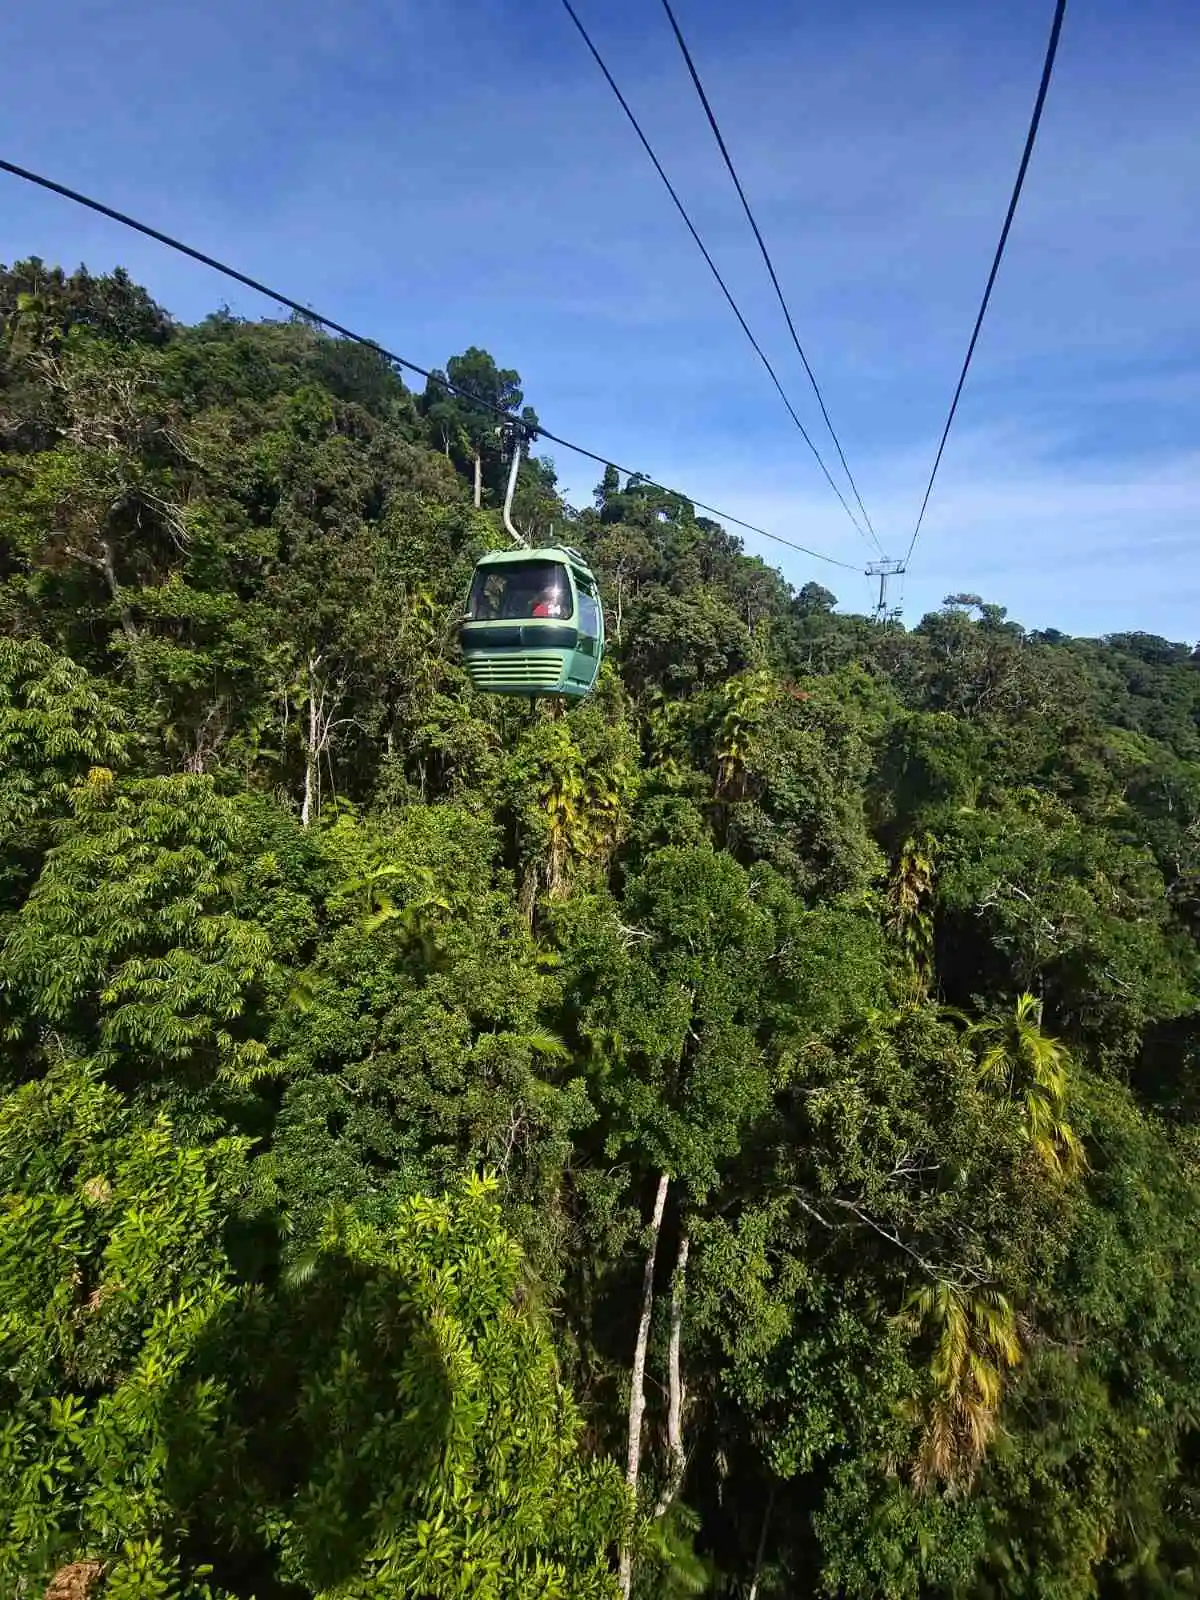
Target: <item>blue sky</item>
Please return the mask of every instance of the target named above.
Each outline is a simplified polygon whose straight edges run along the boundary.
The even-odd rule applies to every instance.
[[[557,0],[296,0],[292,3],[62,0],[0,9],[0,153],[139,214],[427,365],[476,342],[515,368],[547,426],[749,520],[855,564],[871,556],[824,483]],[[1091,633],[1138,627],[1192,641],[1200,635],[1200,17],[1193,0],[1072,0],[1042,133],[997,290],[903,598],[910,623],[952,590],[976,590],[1028,624]],[[675,0],[678,13],[771,248],[806,348],[876,527],[891,554],[905,548],[1009,193],[1044,50],[1051,0],[742,0]],[[820,417],[657,0],[575,0],[824,453]],[[251,294],[115,226],[0,174],[0,261],[28,254],[99,269],[121,262],[179,317],[193,319],[224,302],[245,316],[268,310]],[[855,609],[869,601],[867,581],[745,536],[796,584],[817,576]],[[561,483],[584,504],[600,469],[556,450]]]

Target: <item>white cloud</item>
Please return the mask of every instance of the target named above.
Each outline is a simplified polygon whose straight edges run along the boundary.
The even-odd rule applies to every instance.
[[[1028,625],[1097,633],[1135,626],[1181,638],[1200,637],[1200,450],[1159,457],[1132,456],[1084,468],[1047,456],[1041,442],[1008,427],[967,431],[956,437],[938,480],[905,587],[909,621],[939,604],[945,593],[963,589],[983,592]],[[872,553],[821,485],[787,488],[776,471],[766,483],[761,473],[707,458],[677,458],[665,478],[763,527],[843,560],[866,565]],[[903,555],[929,467],[928,458],[908,452],[863,460],[859,477],[877,528],[890,554]],[[855,609],[863,603],[863,588],[854,577],[746,535],[746,545],[797,583],[820,574]]]

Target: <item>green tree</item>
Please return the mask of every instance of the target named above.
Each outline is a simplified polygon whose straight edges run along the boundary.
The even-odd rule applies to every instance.
[[[306,1248],[335,1199],[377,1220],[398,1197],[439,1192],[476,1167],[490,1166],[503,1186],[509,1222],[547,1282],[558,1275],[564,1225],[558,1197],[575,1134],[594,1117],[583,1074],[553,1027],[561,990],[552,963],[539,952],[510,883],[493,865],[499,840],[487,821],[447,805],[407,808],[398,824],[376,829],[346,817],[323,832],[321,844],[338,869],[323,910],[326,936],[296,982],[297,1002],[277,1013],[268,1045],[285,1080],[270,1149],[259,1162],[259,1178],[272,1205],[285,1209],[296,1246]]]
[[[624,1487],[614,1465],[580,1456],[581,1419],[560,1378],[546,1322],[527,1296],[521,1251],[502,1227],[495,1179],[472,1178],[447,1198],[411,1197],[380,1227],[344,1215],[330,1221],[313,1256],[273,1301],[246,1304],[217,1336],[210,1359],[233,1377],[222,1468],[202,1503],[217,1539],[250,1526],[270,1556],[277,1581],[319,1598],[415,1592],[435,1597],[552,1595],[609,1596],[616,1592],[608,1553],[631,1523]],[[255,1419],[276,1421],[268,1432]]]
[[[186,778],[116,781],[106,769],[96,769],[71,793],[73,820],[46,861],[0,952],[0,975],[8,1003],[8,1036],[34,1057],[47,1028],[57,1031],[101,1065],[112,1081],[133,1094],[169,1099],[181,1116],[220,1127],[229,1116],[258,1117],[261,1086],[274,1070],[265,1038],[267,1012],[286,996],[290,982],[281,961],[312,931],[310,907],[269,843],[287,841],[287,819],[272,841],[262,821],[216,793],[209,780]]]
[[[0,1243],[6,1418],[0,1437],[0,1575],[15,1594],[71,1563],[99,1563],[108,1595],[211,1597],[204,1575],[219,1567],[240,1592],[238,1551],[258,1545],[270,1561],[272,1586],[298,1585],[308,1595],[384,1595],[399,1586],[435,1596],[556,1594],[603,1597],[615,1591],[607,1552],[630,1524],[624,1490],[614,1466],[579,1457],[580,1417],[560,1380],[544,1320],[521,1298],[522,1254],[501,1226],[494,1180],[470,1180],[453,1200],[412,1199],[381,1230],[347,1217],[330,1223],[308,1268],[272,1292],[240,1290],[223,1248],[231,1201],[246,1184],[245,1143],[226,1139],[203,1149],[178,1145],[166,1120],[143,1124],[89,1070],[64,1062],[0,1102],[0,1178],[6,1197]]]
[[[0,931],[4,913],[17,907],[26,895],[53,837],[53,824],[70,814],[70,793],[89,773],[123,765],[131,750],[125,714],[102,685],[69,659],[32,640],[0,639]]]
[[[106,1571],[106,1594],[208,1597],[207,1584],[181,1580],[179,1560],[204,1477],[222,1392],[219,1380],[193,1376],[187,1364],[234,1297],[221,1240],[230,1205],[245,1182],[245,1144],[225,1139],[202,1149],[177,1145],[166,1121],[142,1122],[85,1066],[59,1059],[44,1077],[5,1095],[0,1104],[0,1190],[5,1198],[0,1231],[0,1349],[3,1353],[5,1420],[0,1435],[0,1579],[7,1594],[27,1594],[71,1561],[98,1561]]]
[[[444,374],[434,371],[427,384],[422,406],[430,431],[449,459],[457,453],[468,458],[472,468],[474,505],[480,507],[485,485],[493,495],[502,496],[501,418],[496,413],[515,414],[522,407],[523,395],[517,371],[498,368],[488,352],[472,346],[463,355],[450,358]],[[536,414],[526,406],[520,413],[531,432],[536,430]]]

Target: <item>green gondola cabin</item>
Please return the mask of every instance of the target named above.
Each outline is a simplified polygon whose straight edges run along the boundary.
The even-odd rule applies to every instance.
[[[465,667],[474,686],[484,692],[532,697],[549,696],[583,698],[594,686],[604,648],[604,623],[598,585],[584,557],[574,548],[555,546],[545,548],[492,551],[477,563],[459,636]]]

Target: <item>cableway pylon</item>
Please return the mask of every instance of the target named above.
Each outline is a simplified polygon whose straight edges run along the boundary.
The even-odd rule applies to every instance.
[[[880,625],[899,620],[899,609],[888,607],[888,583],[894,577],[902,576],[906,570],[906,563],[902,560],[885,559],[870,563],[864,570],[867,577],[879,577],[879,592],[873,620]]]

